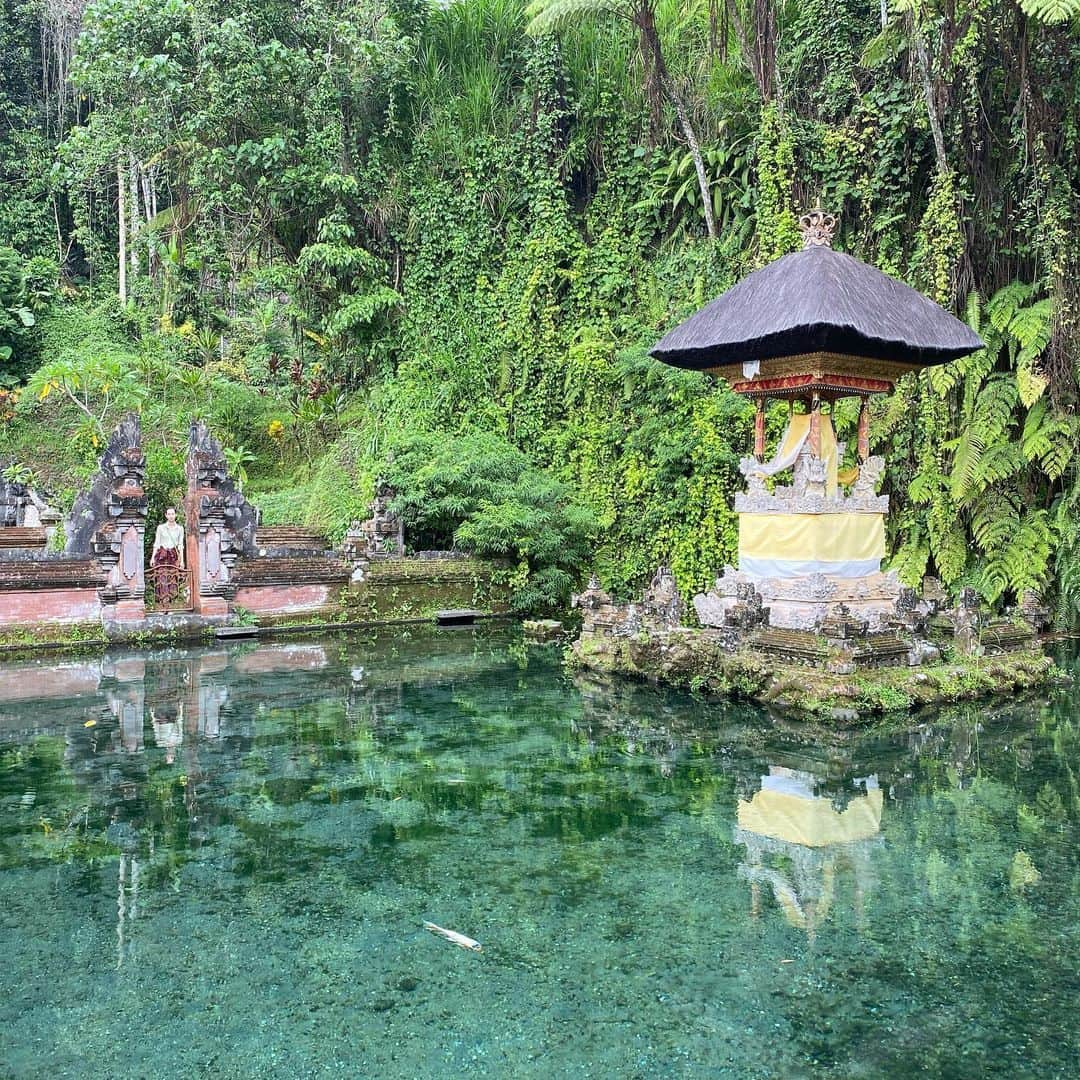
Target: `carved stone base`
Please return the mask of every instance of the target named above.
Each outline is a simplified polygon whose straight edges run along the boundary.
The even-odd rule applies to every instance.
[[[834,616],[843,604],[846,617],[856,620],[870,632],[886,631],[893,616],[902,588],[895,573],[875,573],[852,579],[831,578],[820,574],[784,579],[758,579],[727,566],[710,591],[694,596],[694,607],[702,627],[717,627],[729,624],[742,597],[750,587],[760,594],[763,607],[768,609],[768,624],[774,628],[817,631],[825,620]]]

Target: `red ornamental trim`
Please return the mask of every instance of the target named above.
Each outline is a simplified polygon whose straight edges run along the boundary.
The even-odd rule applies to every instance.
[[[850,376],[805,374],[743,381],[731,383],[731,388],[735,393],[753,396],[771,396],[800,391],[816,390],[827,391],[848,391],[861,394],[888,393],[893,390],[894,382]]]

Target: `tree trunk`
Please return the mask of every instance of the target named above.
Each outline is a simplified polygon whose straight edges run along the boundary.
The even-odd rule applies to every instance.
[[[642,40],[651,59],[651,66],[659,86],[671,101],[673,105],[693,160],[701,194],[707,231],[710,238],[715,239],[717,235],[709,183],[699,143],[687,109],[668,71],[663,55],[659,36],[651,7],[645,6],[640,9],[637,20]]]
[[[922,32],[915,19],[911,17],[912,40],[927,110],[929,123],[933,139],[938,170],[942,173],[948,169],[948,164],[944,139],[931,77],[930,64],[925,41]]]
[[[126,245],[127,231],[125,216],[125,195],[126,183],[122,161],[118,157],[117,166],[118,198],[118,291],[121,304],[127,304],[127,283],[126,279],[127,265]]]
[[[129,164],[128,173],[130,196],[127,215],[130,232],[129,243],[129,258],[133,278],[137,276],[139,271],[139,260],[136,242],[138,229],[139,216],[138,211],[140,203],[137,174],[137,164],[133,154],[129,153]]]
[[[779,89],[779,78],[777,60],[777,44],[778,32],[775,6],[773,0],[755,0],[752,7],[754,23],[755,68],[757,81],[763,103],[768,104],[773,100],[774,88]]]
[[[671,80],[668,76],[665,80],[667,92],[673,103],[681,126],[692,156],[703,202],[704,215],[708,234],[711,239],[716,239],[717,235],[710,186],[699,144],[685,105]]]

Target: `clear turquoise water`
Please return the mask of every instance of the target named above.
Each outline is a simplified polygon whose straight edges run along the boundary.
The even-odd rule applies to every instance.
[[[1058,691],[1050,701],[948,710],[898,732],[821,737],[755,709],[628,685],[608,689],[564,676],[553,651],[524,646],[510,630],[463,631],[124,655],[0,669],[0,1076],[182,1076],[953,1077],[1080,1076],[1077,816],[1080,811],[1080,691]],[[426,919],[480,940],[483,952],[469,952],[422,929]]]

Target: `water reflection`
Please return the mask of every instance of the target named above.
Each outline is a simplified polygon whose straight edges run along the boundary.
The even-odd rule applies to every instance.
[[[578,1075],[585,1060],[601,1075],[888,1075],[903,1075],[915,1047],[930,1075],[983,1076],[1000,1060],[1019,1076],[1034,1061],[1059,1076],[1075,1039],[1060,1003],[1080,961],[1073,929],[1080,914],[1074,777],[1080,773],[1079,690],[1045,703],[944,711],[893,732],[814,733],[756,709],[628,684],[605,686],[566,677],[556,650],[527,650],[511,634],[472,632],[115,654],[90,661],[0,666],[0,928],[10,928],[0,977],[0,1073],[79,1072],[42,1031],[66,1030],[97,1075],[160,1075],[173,1068],[197,1074],[236,1055],[244,1075],[315,1075],[328,1061],[385,1075],[535,1074],[537,1046],[553,1075]],[[104,1011],[128,1030],[168,1029],[169,1039],[119,1060],[98,1019]],[[483,956],[464,955],[422,931],[426,919],[484,941]],[[176,1001],[183,1012],[163,1017],[159,1003]],[[946,1051],[963,1041],[963,1067]]]
[[[837,872],[850,874],[854,883],[854,905],[860,926],[863,922],[864,898],[873,881],[871,853],[881,841],[882,792],[876,775],[851,780],[850,785],[829,789],[810,772],[774,765],[761,779],[761,787],[750,800],[739,800],[734,840],[746,849],[746,859],[740,866],[740,874],[750,883],[752,915],[761,914],[761,885],[768,885],[790,924],[806,931],[811,940],[828,915],[834,901]]]

